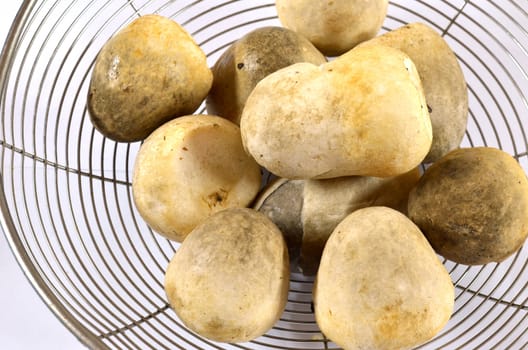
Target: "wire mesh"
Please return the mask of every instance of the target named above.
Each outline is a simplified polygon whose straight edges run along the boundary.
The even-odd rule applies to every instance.
[[[186,329],[167,304],[162,285],[164,269],[178,245],[162,238],[150,230],[135,210],[131,195],[131,170],[139,143],[117,143],[105,138],[93,129],[87,113],[86,98],[91,69],[99,49],[116,31],[137,17],[149,13],[158,13],[174,19],[187,29],[206,53],[210,66],[232,42],[253,29],[268,25],[280,25],[272,0],[113,0],[42,0],[24,2],[7,40],[0,66],[0,173],[2,177],[0,189],[1,223],[13,249],[30,280],[48,305],[85,344],[96,349],[337,349],[336,345],[324,338],[315,323],[311,303],[312,279],[293,274],[287,307],[279,322],[264,336],[245,344],[220,344],[206,340]],[[469,87],[470,116],[463,146],[495,146],[511,154],[528,170],[527,130],[528,124],[528,1],[474,1],[452,0],[408,1],[390,1],[388,16],[382,32],[416,21],[427,23],[443,35],[459,59]],[[514,349],[528,348],[528,244],[503,263],[471,267],[444,261],[456,287],[455,311],[444,331],[420,349]]]

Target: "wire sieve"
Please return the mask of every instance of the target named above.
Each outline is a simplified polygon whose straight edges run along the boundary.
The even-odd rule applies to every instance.
[[[127,23],[144,14],[157,13],[173,18],[187,29],[207,54],[210,66],[233,41],[254,28],[278,24],[273,0],[113,0],[29,0],[24,2],[7,39],[0,65],[1,112],[0,139],[0,222],[13,250],[26,274],[49,307],[84,344],[95,349],[337,349],[318,331],[310,305],[312,279],[293,274],[288,304],[280,320],[270,332],[248,344],[218,344],[199,337],[186,329],[167,305],[162,283],[164,270],[177,245],[152,232],[140,218],[133,205],[130,186],[132,165],[140,143],[116,143],[103,137],[92,128],[86,109],[86,97],[91,69],[98,51],[110,36]],[[468,127],[462,146],[486,145],[501,148],[515,157],[527,171],[528,90],[528,1],[446,0],[413,1],[391,0],[383,32],[414,21],[427,23],[440,32],[458,56],[469,86],[470,112]],[[446,328],[421,349],[528,349],[528,244],[517,253],[502,263],[471,267],[444,261],[456,287],[455,311]]]

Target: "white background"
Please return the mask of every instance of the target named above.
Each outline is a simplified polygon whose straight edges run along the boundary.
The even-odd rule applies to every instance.
[[[8,350],[24,350],[28,349],[51,350],[77,350],[86,349],[54,315],[34,290],[25,276],[15,259],[10,249],[5,236],[0,229],[0,348]],[[0,41],[2,48],[12,22],[22,1],[18,0],[11,0],[2,2],[2,8],[0,12]]]

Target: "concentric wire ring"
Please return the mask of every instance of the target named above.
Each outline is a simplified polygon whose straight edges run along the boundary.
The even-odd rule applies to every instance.
[[[162,238],[150,230],[135,210],[130,192],[131,170],[139,144],[116,143],[103,137],[92,128],[86,109],[86,96],[91,70],[98,51],[111,35],[137,17],[149,13],[158,13],[174,19],[187,29],[207,54],[210,66],[233,41],[255,28],[279,24],[272,0],[125,0],[105,1],[34,0],[24,2],[9,36],[0,64],[0,157],[2,226],[25,272],[50,307],[83,342],[92,348],[133,349],[337,349],[318,330],[311,308],[312,279],[297,275],[292,276],[289,301],[281,319],[270,332],[252,342],[244,344],[218,344],[199,337],[186,329],[167,305],[162,283],[164,270],[177,245]],[[391,1],[383,32],[410,22],[425,22],[441,33],[456,53],[468,82],[470,103],[470,118],[463,146],[487,145],[501,148],[514,156],[528,170],[528,30],[528,5],[527,1],[466,1],[460,0],[408,1]],[[527,245],[504,263],[470,267],[444,260],[456,287],[455,312],[446,328],[422,349],[528,348],[528,249]],[[197,112],[205,112],[203,105]]]

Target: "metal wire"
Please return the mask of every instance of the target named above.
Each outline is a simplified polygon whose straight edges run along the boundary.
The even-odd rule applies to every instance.
[[[273,329],[255,341],[243,344],[220,344],[206,340],[186,329],[167,304],[162,283],[164,270],[177,246],[151,231],[135,210],[130,189],[132,165],[140,144],[116,143],[103,137],[92,128],[86,109],[86,96],[91,70],[100,47],[118,30],[137,17],[149,13],[158,13],[177,20],[189,31],[207,54],[210,66],[234,40],[253,29],[267,25],[278,25],[273,0],[91,0],[27,0],[23,4],[8,37],[0,62],[0,189],[1,225],[27,276],[53,311],[82,342],[94,349],[337,349],[320,332],[315,322],[311,305],[312,279],[293,274],[286,310]],[[444,36],[460,60],[469,88],[470,116],[464,146],[492,145],[511,153],[528,171],[528,30],[528,1],[391,0],[383,32],[416,21],[427,23]],[[471,267],[443,261],[456,287],[455,311],[445,330],[420,349],[528,348],[528,248],[526,244],[518,253],[502,263]]]

